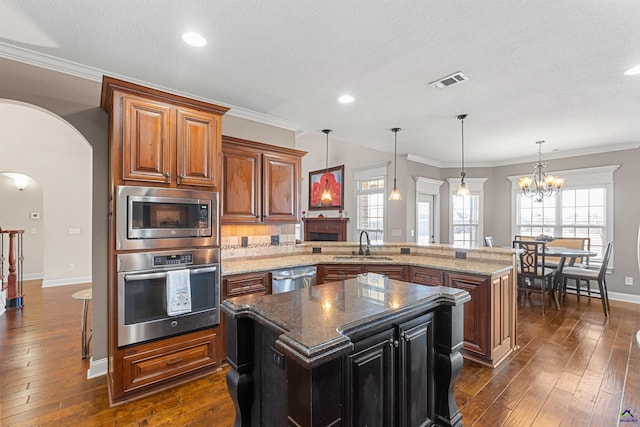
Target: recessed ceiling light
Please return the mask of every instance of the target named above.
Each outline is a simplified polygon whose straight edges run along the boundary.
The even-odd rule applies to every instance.
[[[183,41],[188,44],[195,47],[202,47],[206,45],[206,40],[199,34],[195,32],[187,32],[182,35],[182,37]]]
[[[341,103],[350,103],[354,101],[356,99],[352,96],[346,94],[339,97],[338,100]]]
[[[624,74],[627,75],[635,75],[640,74],[640,64],[639,64],[626,71]]]

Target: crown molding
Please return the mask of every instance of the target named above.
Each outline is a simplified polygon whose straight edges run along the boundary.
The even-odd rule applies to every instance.
[[[101,82],[104,75],[110,76],[137,84],[209,103],[225,106],[231,109],[225,114],[244,119],[293,131],[301,129],[301,124],[243,108],[208,98],[143,81],[119,74],[95,68],[31,50],[11,45],[0,41],[0,58],[4,58],[45,69],[62,73],[95,82]]]

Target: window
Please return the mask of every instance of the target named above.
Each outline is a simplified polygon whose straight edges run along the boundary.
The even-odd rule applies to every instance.
[[[453,193],[452,198],[452,216],[453,237],[452,244],[460,246],[470,246],[478,242],[479,219],[480,215],[479,195],[475,194],[465,197],[457,196]]]
[[[606,166],[604,167],[565,171],[554,173],[565,178],[565,185],[561,192],[554,196],[545,198],[542,202],[536,202],[532,199],[522,195],[517,186],[517,177],[515,182],[514,195],[514,235],[535,236],[542,234],[558,237],[565,237],[590,238],[591,249],[599,254],[589,261],[597,264],[602,261],[603,252],[613,233],[613,173],[618,166]],[[513,177],[509,177],[513,182]]]
[[[356,202],[357,216],[357,227],[358,236],[363,229],[368,232],[371,242],[377,244],[382,244],[384,241],[384,217],[385,181],[384,177],[361,180],[356,181],[357,189],[357,198]]]
[[[354,169],[354,176],[356,200],[356,235],[359,236],[362,231],[367,231],[372,244],[384,244],[384,238],[385,207],[386,195],[386,172],[389,162],[386,162],[358,169]]]
[[[470,196],[464,197],[456,196],[455,193],[460,183],[459,178],[449,178],[450,196],[450,243],[457,246],[463,246],[467,247],[483,245],[483,185],[487,178],[466,178],[465,181],[470,191]]]

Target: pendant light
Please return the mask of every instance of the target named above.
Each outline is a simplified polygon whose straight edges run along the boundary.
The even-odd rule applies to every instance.
[[[462,114],[457,116],[457,119],[461,121],[462,149],[462,168],[460,176],[461,176],[461,182],[456,192],[456,195],[462,197],[469,196],[470,192],[464,180],[465,179],[464,158],[464,120],[467,116],[467,114]]]
[[[391,131],[394,132],[394,180],[393,189],[389,196],[388,200],[393,201],[401,201],[402,197],[398,189],[396,184],[397,180],[396,178],[397,162],[397,132],[401,130],[401,128],[392,128]]]
[[[324,178],[325,176],[325,187],[321,195],[320,199],[322,203],[327,204],[331,204],[333,197],[331,191],[329,187],[328,176],[328,153],[329,133],[333,131],[329,129],[325,129],[321,131],[326,134],[326,156],[325,173]]]

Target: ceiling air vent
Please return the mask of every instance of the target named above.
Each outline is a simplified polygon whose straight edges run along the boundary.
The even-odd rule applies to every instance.
[[[437,88],[441,88],[465,81],[470,79],[463,73],[461,72],[457,72],[453,74],[437,80],[430,83],[429,84]]]

